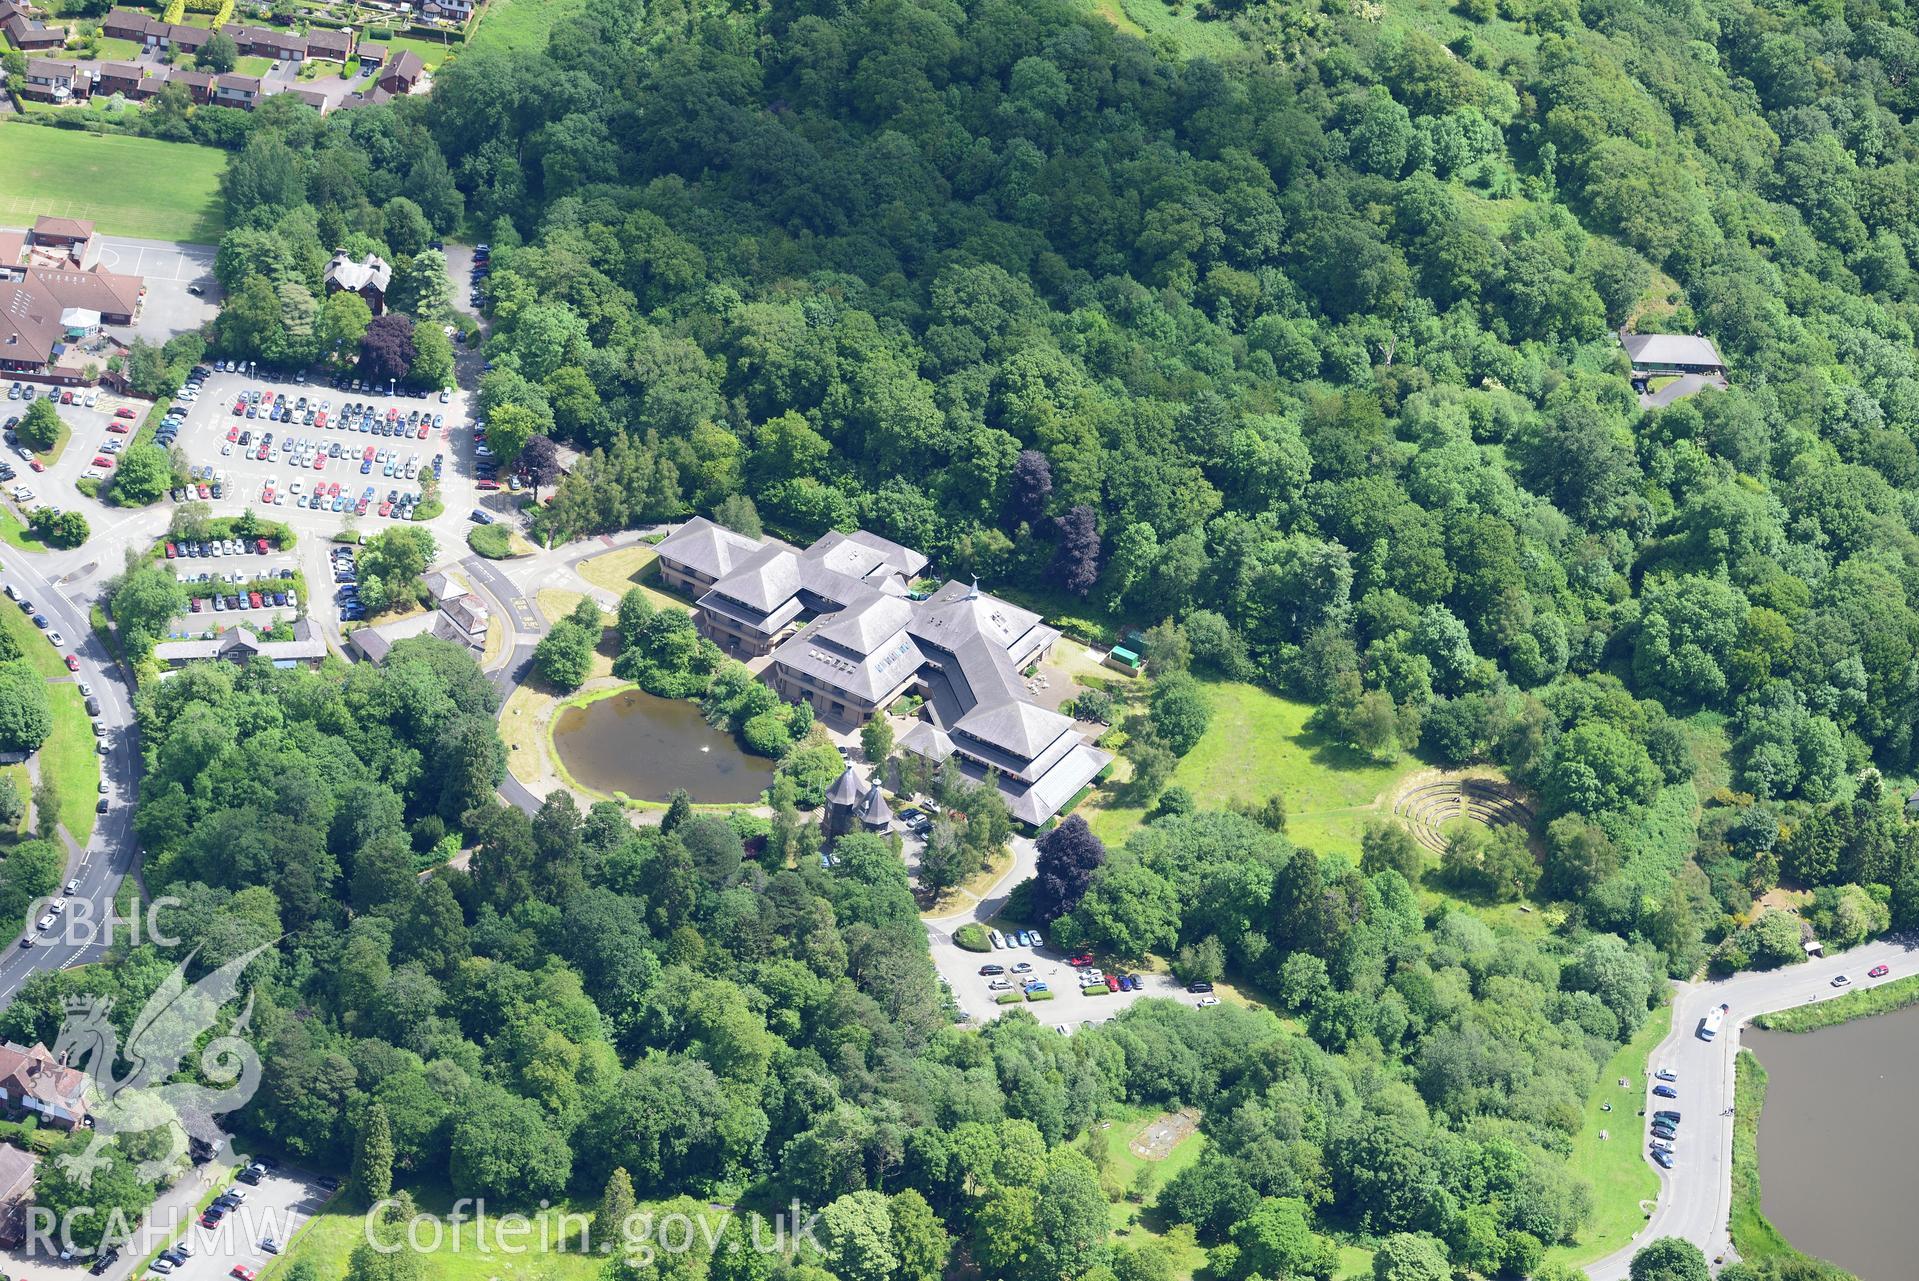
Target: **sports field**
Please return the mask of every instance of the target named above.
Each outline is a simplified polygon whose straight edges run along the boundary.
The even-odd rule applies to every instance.
[[[14,124],[0,127],[0,226],[27,227],[41,214],[89,219],[105,234],[205,243],[217,242],[223,229],[217,184],[228,160],[226,152],[196,145]]]

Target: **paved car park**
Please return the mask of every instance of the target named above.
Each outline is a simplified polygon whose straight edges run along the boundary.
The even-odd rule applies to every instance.
[[[1143,997],[1156,996],[1199,1002],[1208,998],[1187,992],[1169,975],[1109,969],[1097,963],[1077,968],[1066,954],[1042,940],[1037,946],[1008,939],[1005,946],[985,954],[960,949],[946,933],[928,925],[933,958],[961,1010],[974,1022],[991,1020],[1011,1008],[1025,1008],[1044,1024],[1071,1030],[1087,1023],[1105,1021]],[[1021,991],[1034,982],[1052,994],[1051,999],[999,1005],[999,998],[1008,991]],[[1138,980],[1130,990],[1112,990],[1102,979],[1109,972]],[[1085,985],[1097,987],[1096,995],[1082,991]],[[981,973],[982,969],[998,969],[1001,973]]]
[[[183,1217],[178,1239],[191,1253],[184,1262],[168,1267],[155,1267],[141,1274],[149,1279],[164,1273],[179,1281],[212,1281],[237,1275],[235,1268],[255,1274],[287,1246],[301,1226],[319,1210],[333,1193],[321,1185],[320,1177],[301,1170],[284,1167],[263,1173],[256,1184],[233,1183],[228,1191],[245,1197],[209,1227],[203,1217]],[[141,1260],[168,1238],[162,1222],[136,1259]]]
[[[210,373],[187,412],[177,442],[191,466],[207,469],[222,483],[221,495],[296,526],[323,522],[330,527],[352,514],[371,531],[383,521],[401,520],[421,496],[422,476],[440,456],[443,476],[453,457],[449,434],[461,419],[461,407],[454,397],[394,395],[299,381],[264,380],[229,372]]]

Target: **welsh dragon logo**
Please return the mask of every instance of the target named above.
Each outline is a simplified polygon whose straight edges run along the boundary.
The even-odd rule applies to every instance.
[[[165,1126],[168,1142],[164,1151],[141,1160],[136,1167],[141,1179],[155,1182],[188,1155],[188,1136],[216,1145],[226,1137],[213,1118],[246,1105],[257,1089],[261,1073],[260,1057],[245,1036],[252,1007],[251,994],[228,1033],[210,1038],[198,1049],[196,1078],[175,1080],[198,1042],[213,1028],[221,1008],[237,996],[241,974],[268,944],[239,955],[189,986],[186,975],[195,954],[189,954],[152,995],[131,1028],[124,1048],[110,1019],[111,1001],[96,997],[69,998],[53,1055],[71,1068],[85,1064],[83,1082],[67,1103],[69,1110],[90,1120],[94,1135],[84,1150],[59,1156],[64,1168],[83,1187],[106,1162],[103,1150],[121,1134],[140,1134]],[[114,1074],[122,1060],[131,1068],[123,1077]]]

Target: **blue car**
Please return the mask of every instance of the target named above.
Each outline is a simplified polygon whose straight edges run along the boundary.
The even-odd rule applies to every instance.
[[[1655,1096],[1668,1099],[1677,1099],[1678,1095],[1675,1089],[1668,1085],[1662,1084],[1655,1087],[1652,1092]]]

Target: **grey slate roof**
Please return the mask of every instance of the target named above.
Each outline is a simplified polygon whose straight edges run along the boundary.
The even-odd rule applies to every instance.
[[[770,542],[754,551],[714,584],[713,591],[762,613],[770,613],[798,594],[801,587],[798,558],[791,549],[777,542]]]
[[[370,285],[384,294],[390,284],[391,266],[376,255],[368,253],[363,260],[355,261],[342,251],[335,254],[325,270],[325,280],[338,288],[356,292]]]
[[[1694,335],[1634,334],[1621,334],[1621,344],[1634,364],[1723,366],[1723,361],[1712,342],[1705,337]]]
[[[759,543],[702,517],[693,517],[656,545],[655,551],[661,559],[673,562],[714,580],[724,577],[734,566],[759,549]]]
[[[825,795],[826,802],[837,805],[852,806],[860,800],[864,785],[855,768],[849,764]]]
[[[883,795],[879,785],[875,783],[869,788],[857,807],[855,812],[860,821],[867,826],[877,829],[889,826],[892,821],[892,813]]]

